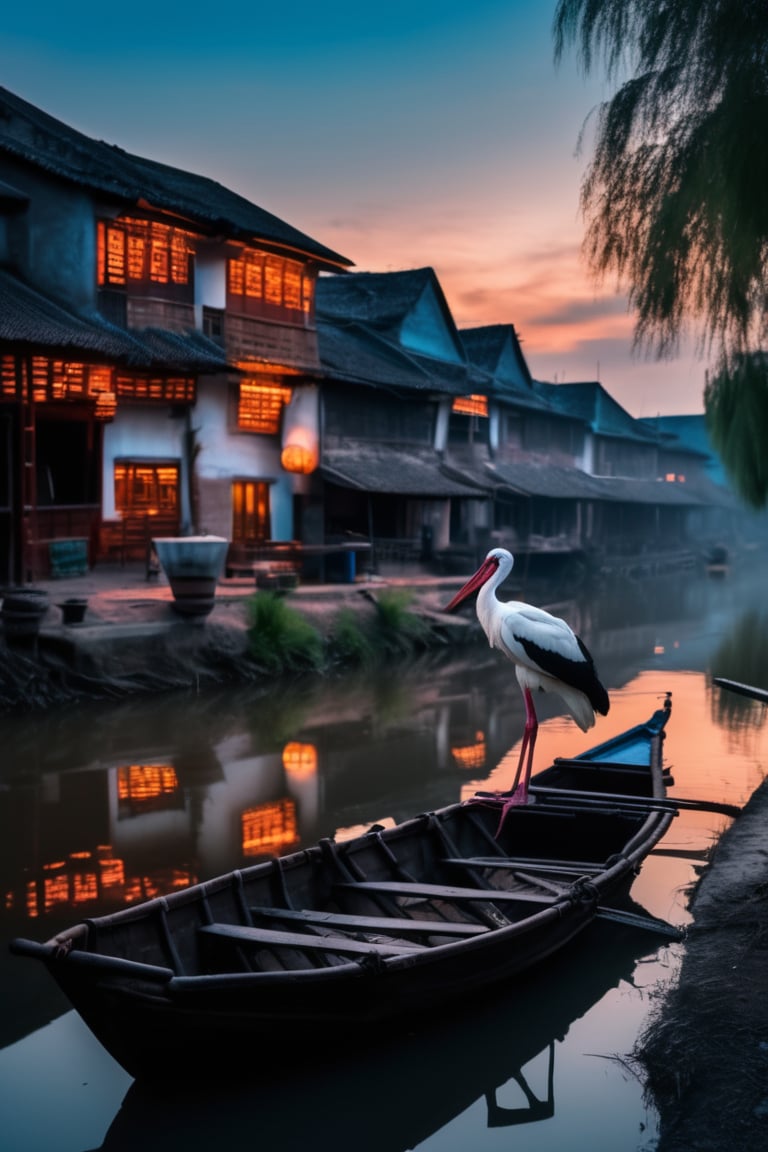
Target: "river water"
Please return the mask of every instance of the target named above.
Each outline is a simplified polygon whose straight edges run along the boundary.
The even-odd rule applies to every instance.
[[[167,697],[59,711],[43,717],[0,717],[0,878],[0,1112],[4,1146],[17,1152],[238,1149],[464,1152],[565,1152],[641,1152],[655,1148],[658,1125],[630,1053],[678,969],[684,945],[607,923],[594,925],[578,944],[493,1000],[390,1047],[331,1061],[319,1050],[311,1073],[275,1067],[267,1050],[243,1052],[253,1069],[253,1087],[151,1094],[139,1089],[100,1047],[40,966],[9,956],[6,942],[18,934],[44,940],[64,925],[331,835],[341,839],[376,822],[386,824],[510,782],[523,728],[523,706],[511,667],[482,644],[436,654],[388,671],[308,684]],[[611,698],[611,711],[585,736],[544,697],[535,766],[542,768],[556,755],[573,755],[646,718],[672,693],[666,749],[678,796],[741,805],[761,783],[768,767],[767,708],[712,686],[712,675],[768,686],[768,626],[762,569],[715,578],[687,573],[661,581],[623,582],[557,607],[590,646]],[[632,889],[633,899],[651,914],[681,926],[688,922],[687,895],[728,817],[710,812],[683,811],[644,866]]]

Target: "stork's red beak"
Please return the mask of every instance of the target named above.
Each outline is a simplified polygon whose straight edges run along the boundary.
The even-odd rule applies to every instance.
[[[486,559],[474,574],[456,594],[443,611],[447,613],[454,610],[473,593],[479,589],[493,574],[498,569],[498,563],[496,559]]]

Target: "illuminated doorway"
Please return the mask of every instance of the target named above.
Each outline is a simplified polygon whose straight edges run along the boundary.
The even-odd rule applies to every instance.
[[[266,481],[238,480],[232,482],[232,544],[249,545],[260,543],[270,538],[271,528],[269,485]]]

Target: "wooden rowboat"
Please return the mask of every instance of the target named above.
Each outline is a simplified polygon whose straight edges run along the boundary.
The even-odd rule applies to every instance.
[[[665,794],[670,777],[663,764],[663,738],[671,707],[669,699],[649,720],[573,759],[559,759],[532,780],[530,805],[509,807],[507,794],[478,793],[472,800],[418,816],[392,828],[375,827],[342,844],[330,840],[107,915],[78,923],[43,944],[20,938],[11,942],[13,953],[42,961],[103,1046],[137,1079],[168,1079],[174,1069],[201,1075],[228,1074],[241,1067],[244,1045],[265,1044],[273,1054],[355,1042],[375,1031],[383,1036],[526,971],[563,947],[626,893],[647,854],[666,832],[678,808]]]
[[[258,1148],[293,1150],[327,1147],[318,1136],[319,1121],[360,1134],[366,1152],[405,1152],[418,1147],[474,1105],[478,1126],[496,1129],[529,1126],[550,1120],[556,1113],[556,1089],[563,1088],[560,1046],[575,1021],[580,1020],[608,991],[633,980],[636,963],[655,949],[657,942],[642,930],[609,921],[595,921],[561,954],[570,978],[553,980],[553,966],[560,972],[560,955],[525,976],[525,994],[513,983],[472,1004],[471,1011],[443,1013],[442,1017],[383,1040],[376,1031],[366,1046],[350,1046],[325,1060],[328,1046],[298,1067],[296,1059],[275,1061],[270,1047],[250,1052],[248,1078],[207,1080],[204,1091],[191,1091],[186,1065],[175,1082],[133,1081],[97,1152],[168,1152],[170,1132],[175,1147],[191,1150],[241,1146],[258,1121]]]

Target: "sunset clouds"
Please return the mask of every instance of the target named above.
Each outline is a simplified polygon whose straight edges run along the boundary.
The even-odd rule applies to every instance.
[[[580,183],[588,155],[576,155],[579,136],[590,112],[610,91],[579,76],[573,61],[553,65],[551,27],[555,0],[477,0],[471,5],[442,0],[372,0],[367,6],[332,0],[320,5],[297,0],[288,8],[225,0],[211,21],[209,7],[192,0],[172,0],[145,12],[135,8],[106,32],[101,3],[76,0],[66,6],[43,0],[32,8],[16,6],[4,15],[0,55],[4,86],[70,125],[133,152],[208,175],[249,198],[354,261],[356,271],[383,271],[432,265],[459,326],[514,323],[533,374],[544,380],[600,379],[608,390],[635,416],[701,411],[705,366],[688,356],[660,364],[632,357],[632,318],[615,285],[592,283],[581,255]]]

